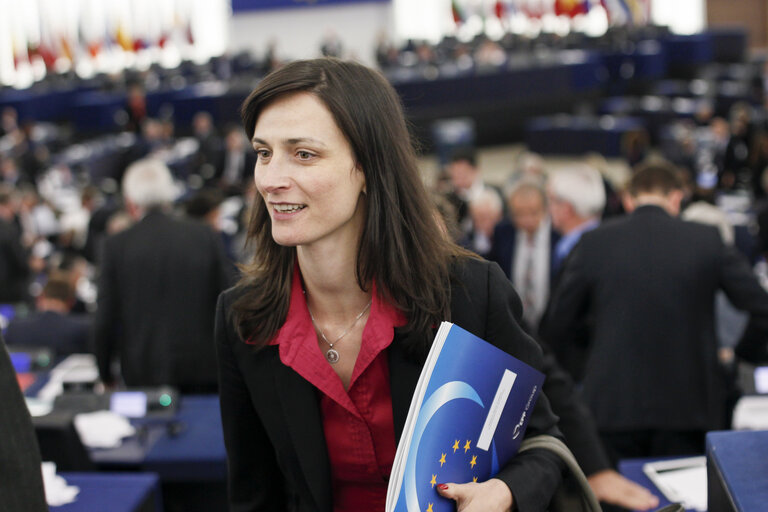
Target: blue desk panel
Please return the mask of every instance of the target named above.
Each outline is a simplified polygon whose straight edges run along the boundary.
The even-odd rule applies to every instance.
[[[71,473],[65,472],[60,474],[66,481],[68,485],[80,487],[80,491],[75,502],[57,507],[50,507],[51,512],[162,512],[163,508],[158,476],[150,473]]]
[[[181,405],[177,418],[181,426],[181,431],[174,435],[166,433],[148,451],[144,465],[147,470],[158,472],[164,480],[224,480],[226,476],[226,455],[223,438],[218,395],[189,395],[182,397]]]
[[[523,105],[532,101],[548,101],[559,95],[598,89],[601,84],[598,71],[602,61],[597,52],[575,52],[571,54],[563,54],[561,59],[555,56],[545,60],[528,59],[520,62],[510,62],[495,69],[451,76],[439,76],[431,80],[423,77],[414,69],[412,73],[390,72],[388,76],[405,104],[406,110],[422,110],[459,108],[463,105],[494,108],[501,104]]]
[[[707,444],[708,476],[710,484],[710,498],[718,500],[718,511],[727,505],[717,496],[712,496],[713,492],[712,484],[716,481],[721,482],[727,496],[722,497],[732,509],[741,512],[762,512],[768,509],[768,431],[725,431],[708,433],[706,439]]]
[[[525,139],[530,150],[542,154],[579,155],[591,152],[596,152],[607,157],[617,157],[623,155],[626,133],[644,130],[645,126],[641,119],[632,117],[611,117],[597,118],[581,116],[550,116],[533,118],[526,125]]]
[[[670,35],[664,41],[665,50],[668,58],[668,64],[670,67],[683,66],[700,65],[712,62],[714,57],[713,36],[709,32],[689,35]]]

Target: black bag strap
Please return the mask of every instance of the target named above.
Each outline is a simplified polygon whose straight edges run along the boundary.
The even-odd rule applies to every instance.
[[[538,435],[525,439],[522,443],[519,450],[521,452],[531,449],[540,448],[548,450],[559,456],[565,463],[569,471],[576,481],[581,492],[581,496],[582,510],[586,512],[602,512],[602,509],[589,484],[586,477],[569,448],[561,440],[549,435]]]
[[[578,486],[581,493],[581,498],[582,510],[586,512],[602,512],[602,509],[590,486],[586,477],[569,448],[560,440],[549,435],[537,435],[524,440],[519,450],[521,452],[531,449],[540,448],[548,450],[556,454],[563,460]],[[671,504],[657,510],[656,512],[685,512],[684,507],[680,504]]]

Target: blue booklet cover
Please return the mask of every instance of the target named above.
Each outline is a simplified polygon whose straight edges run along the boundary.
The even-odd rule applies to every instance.
[[[393,465],[388,491],[386,512],[454,512],[455,503],[438,495],[436,487],[440,483],[482,482],[494,476],[504,464],[514,456],[522,441],[528,421],[544,380],[543,374],[498,348],[451,323],[443,322],[438,331],[417,385]]]

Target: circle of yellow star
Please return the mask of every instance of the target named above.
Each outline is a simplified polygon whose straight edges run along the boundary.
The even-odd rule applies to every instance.
[[[433,512],[433,504],[429,502],[428,507],[425,512]]]
[[[431,485],[433,489],[436,484],[436,476],[437,475],[433,474],[431,480],[430,479],[430,483]]]
[[[441,458],[439,460],[442,468],[443,465],[446,461],[446,455],[445,453],[441,453]]]
[[[459,440],[455,440],[455,441],[452,447],[454,452],[455,453],[460,447],[460,445]]]
[[[476,464],[476,460],[477,456],[475,454],[470,461],[470,465],[473,469]]]
[[[470,449],[471,441],[469,440],[467,440],[464,446],[464,449],[465,453]]]

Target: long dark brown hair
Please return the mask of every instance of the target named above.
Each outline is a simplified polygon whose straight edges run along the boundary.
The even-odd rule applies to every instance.
[[[419,175],[415,152],[397,94],[381,74],[362,65],[330,58],[292,62],[265,77],[240,107],[243,124],[249,139],[253,136],[256,122],[262,110],[277,98],[291,93],[308,92],[320,99],[328,109],[350,145],[357,163],[364,173],[366,185],[366,217],[357,253],[356,276],[360,288],[367,291],[374,280],[382,298],[401,310],[409,320],[404,331],[427,334],[430,328],[450,316],[450,268],[453,257],[465,252],[442,236],[435,219],[432,203]],[[296,252],[294,247],[280,246],[272,238],[270,217],[262,198],[257,194],[249,222],[248,239],[256,245],[253,261],[242,267],[243,276],[238,285],[242,292],[231,308],[234,321],[241,338],[257,346],[263,346],[271,340],[285,321],[289,305],[292,275]]]

